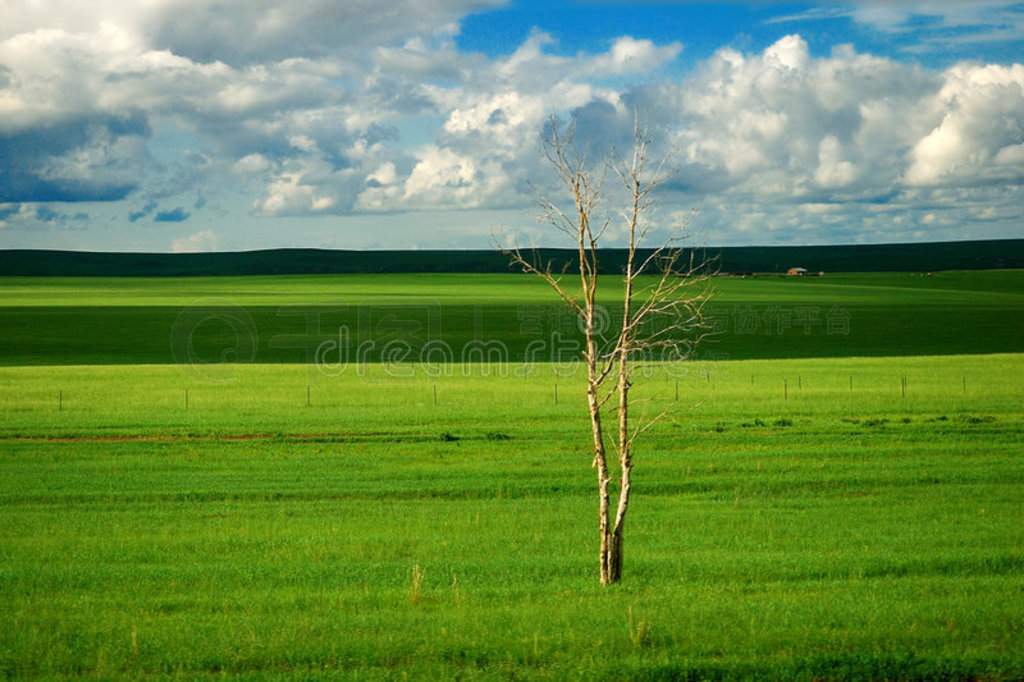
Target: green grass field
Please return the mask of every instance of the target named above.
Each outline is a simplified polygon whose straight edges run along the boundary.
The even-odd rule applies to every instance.
[[[886,679],[1019,679],[1024,677],[1024,349],[1020,332],[1021,278],[1015,273],[939,274],[932,278],[858,275],[815,280],[719,280],[717,304],[732,310],[847,309],[848,331],[790,326],[750,335],[722,329],[731,357],[752,356],[762,342],[767,360],[699,360],[653,370],[636,392],[650,412],[671,411],[640,443],[622,586],[597,586],[596,505],[580,377],[568,363],[526,363],[514,350],[566,326],[546,313],[550,296],[527,280],[499,277],[282,278],[137,281],[6,280],[3,284],[4,321],[40,309],[34,324],[4,326],[0,408],[0,676],[17,679]],[[507,363],[438,363],[374,356],[317,367],[286,361],[345,327],[379,341],[417,342],[434,333],[453,348],[487,336],[503,320],[510,339]],[[197,364],[173,364],[173,320],[197,300],[230,300],[189,320]],[[206,364],[223,344],[238,353],[238,311],[250,314],[259,334],[254,364]],[[121,309],[178,312],[110,326]],[[71,335],[51,319],[74,311],[81,323]],[[947,354],[927,354],[935,334],[947,329]],[[357,309],[355,317],[316,316],[343,303]],[[871,336],[899,327],[883,345]],[[956,316],[974,310],[973,328]],[[511,321],[493,308],[512,305]]]
[[[115,278],[7,278],[0,281],[0,365],[122,364],[187,362],[186,344],[191,342],[199,362],[220,362],[226,348],[231,350],[230,360],[295,363],[313,361],[316,348],[348,329],[351,344],[373,341],[363,360],[380,362],[389,341],[407,341],[414,350],[436,340],[455,350],[457,356],[473,342],[497,340],[504,346],[508,362],[576,359],[576,351],[551,339],[579,342],[578,326],[543,284],[523,275],[393,275],[379,276],[305,276],[161,279]],[[1003,353],[1024,351],[1024,270],[937,273],[927,278],[906,273],[833,275],[825,278],[716,278],[711,285],[715,295],[707,311],[717,334],[698,351],[704,359],[734,359]],[[546,344],[541,352],[532,351],[530,344],[539,340]]]

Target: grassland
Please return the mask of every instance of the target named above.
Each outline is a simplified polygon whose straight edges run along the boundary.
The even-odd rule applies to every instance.
[[[169,323],[101,329],[107,306],[183,311],[198,300],[228,299],[232,310],[368,305],[393,317],[318,319],[411,342],[434,328],[411,311],[422,297],[457,307],[438,332],[454,347],[505,319],[490,308],[508,304],[512,281],[439,278],[425,292],[423,278],[358,279],[238,279],[156,283],[127,280],[4,282],[5,314],[27,308],[83,310],[78,333],[97,343],[113,336],[103,363],[41,314],[37,326],[5,327],[0,389],[0,675],[10,678],[247,679],[1019,679],[1024,677],[1024,412],[1018,282],[1015,273],[947,274],[927,279],[860,275],[806,282],[725,280],[717,304],[775,310],[837,306],[851,311],[847,335],[815,328],[818,353],[831,337],[843,337],[850,354],[869,355],[876,341],[857,330],[860,309],[876,333],[908,316],[980,310],[975,321],[1008,336],[1014,353],[992,355],[989,335],[947,323],[960,354],[926,355],[926,332],[910,330],[890,336],[891,357],[800,357],[802,333],[732,335],[794,353],[788,359],[700,360],[654,371],[637,390],[652,411],[672,409],[641,444],[623,585],[607,590],[596,585],[596,512],[578,379],[568,363],[418,365],[407,361],[312,365],[282,361],[235,364],[113,363],[132,344],[169,346]],[[310,318],[275,314],[257,320],[257,360],[278,334],[299,353]],[[519,336],[548,302],[544,290],[519,279],[518,302],[532,313],[503,324]],[[6,350],[46,342],[47,333],[73,344],[54,360]],[[235,335],[189,332],[212,349]]]
[[[508,361],[575,359],[572,348],[556,353],[554,335],[569,343],[579,342],[577,324],[553,299],[543,284],[521,275],[390,275],[385,278],[370,276],[301,276],[175,279],[101,278],[7,278],[1,281],[0,316],[0,365],[181,363],[189,343],[195,353],[183,361],[220,362],[225,349],[232,349],[232,359],[260,362],[311,362],[317,348],[347,330],[351,344],[373,341],[362,360],[380,362],[388,341],[406,341],[416,350],[429,341],[441,341],[457,353],[477,340],[498,340],[504,347]],[[706,358],[731,359],[1004,353],[1024,351],[1024,270],[938,273],[929,278],[908,273],[835,275],[824,278],[716,278],[712,285],[715,294],[709,312],[717,333],[699,352]],[[538,338],[547,344],[541,356],[529,349]]]

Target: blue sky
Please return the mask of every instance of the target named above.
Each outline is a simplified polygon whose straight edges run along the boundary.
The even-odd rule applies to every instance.
[[[122,251],[241,250],[278,247],[365,248],[487,248],[499,232],[526,244],[559,245],[557,233],[532,219],[533,193],[551,178],[537,144],[549,114],[576,118],[581,139],[602,150],[629,135],[635,110],[644,117],[658,153],[672,158],[651,235],[668,238],[697,210],[692,239],[706,245],[869,243],[1024,237],[1024,3],[1005,0],[784,3],[767,1],[726,3],[496,0],[320,0],[226,3],[215,0],[94,0],[0,0],[0,248],[62,248]]]
[[[514,2],[506,8],[468,15],[462,22],[462,32],[457,39],[460,48],[496,57],[515,50],[538,26],[556,38],[557,44],[551,51],[566,54],[596,50],[610,45],[614,38],[623,35],[646,38],[658,43],[685,42],[688,54],[677,67],[711,55],[715,50],[728,45],[745,49],[764,49],[778,38],[779,30],[768,21],[805,14],[809,6],[805,4],[725,3],[688,3],[534,2]],[[845,34],[853,27],[849,19],[801,20],[805,34],[837,29],[837,23]]]

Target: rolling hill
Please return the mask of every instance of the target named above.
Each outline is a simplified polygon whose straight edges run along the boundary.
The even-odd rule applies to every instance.
[[[275,249],[254,251],[186,254],[95,252],[48,250],[0,250],[0,276],[219,276],[292,274],[449,273],[509,272],[508,258],[495,250],[397,251],[358,251],[307,249]],[[733,247],[699,249],[698,259],[713,259],[717,270],[724,273],[781,273],[794,266],[803,267],[812,272],[912,272],[1024,268],[1024,239],[872,245]],[[600,260],[606,273],[620,271],[624,262],[624,249],[603,249]],[[537,257],[554,262],[557,269],[574,258],[571,250],[541,249]]]

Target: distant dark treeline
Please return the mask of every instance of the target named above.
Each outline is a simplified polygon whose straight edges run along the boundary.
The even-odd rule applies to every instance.
[[[224,276],[294,274],[447,273],[499,273],[513,271],[506,256],[493,250],[403,251],[352,251],[309,249],[278,249],[242,252],[173,254],[153,253],[118,253],[39,250],[0,250],[0,276]],[[794,266],[811,271],[844,272],[931,271],[1024,268],[1024,239],[1004,240],[871,245],[747,247],[733,247],[696,249],[695,261],[711,261],[715,270],[722,273],[781,273]],[[542,262],[551,262],[555,270],[575,265],[573,250],[541,249],[535,254]],[[623,271],[626,252],[622,249],[603,249],[598,256],[602,272],[615,273]]]

